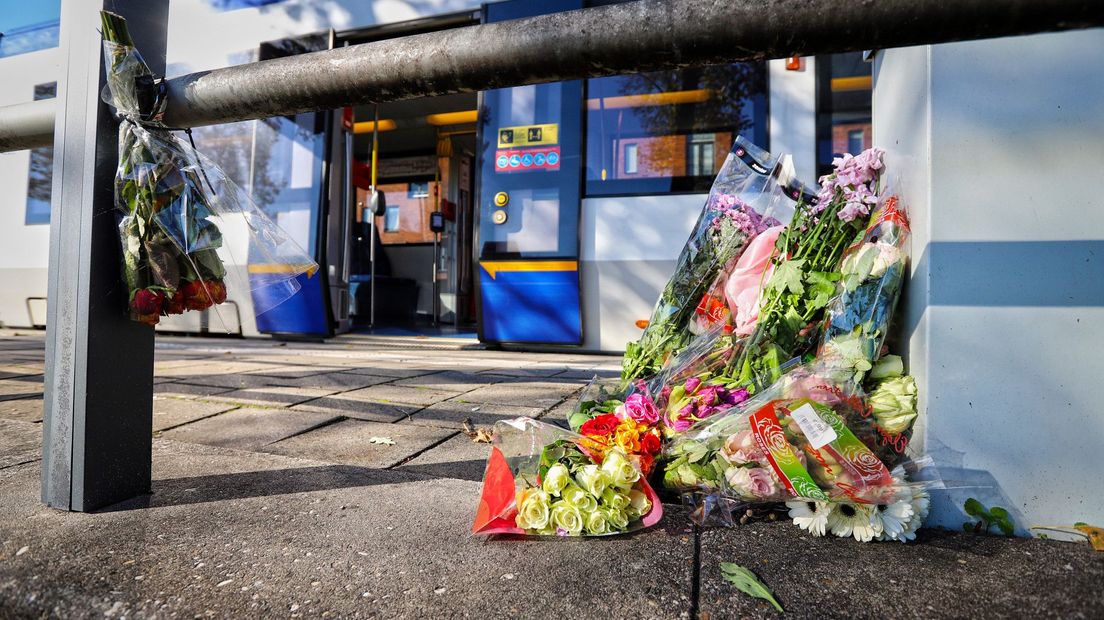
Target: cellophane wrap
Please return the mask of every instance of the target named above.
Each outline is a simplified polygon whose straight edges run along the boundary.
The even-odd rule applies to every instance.
[[[627,387],[632,381],[653,376],[661,367],[670,354],[684,347],[695,335],[727,322],[730,309],[724,298],[725,280],[718,278],[732,268],[752,240],[765,231],[783,226],[793,213],[784,209],[777,180],[779,159],[739,136],[713,183],[707,201],[677,261],[674,273],[659,297],[648,324],[639,340],[628,344],[622,366],[622,386]]]
[[[518,418],[496,423],[473,533],[560,536],[604,536],[632,531],[653,525],[662,517],[662,505],[641,470],[639,459],[628,455],[618,447],[600,442],[560,427],[529,418]]]
[[[909,252],[910,231],[906,212],[895,194],[884,198],[879,210],[872,215],[870,225],[861,240],[845,251],[839,270],[842,277],[837,286],[837,294],[829,305],[826,322],[818,352],[818,358],[823,364],[846,370],[857,384],[861,382],[881,355],[891,318],[906,277]]]
[[[893,469],[906,463],[905,455],[886,442],[860,388],[847,375],[836,370],[805,365],[790,371],[773,385],[745,402],[716,414],[675,437],[664,452],[663,479],[665,488],[679,492],[699,506],[722,507],[729,511],[744,506],[776,503],[795,499],[866,506],[889,505],[912,496],[914,487],[931,482],[909,482]]]
[[[121,215],[119,229],[131,319],[154,325],[162,316],[209,308],[226,301],[228,288],[250,292],[255,312],[260,315],[298,292],[300,275],[313,276],[318,266],[304,250],[258,208],[248,195],[215,164],[160,123],[165,103],[156,80],[132,43],[123,18],[104,13],[104,45],[108,84],[103,97],[123,119],[119,131],[119,162],[114,185],[115,204]],[[226,261],[242,266],[248,264],[248,274],[226,269]],[[226,231],[231,230],[239,256],[232,256]]]

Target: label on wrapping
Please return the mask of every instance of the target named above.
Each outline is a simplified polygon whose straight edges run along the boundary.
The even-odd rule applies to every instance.
[[[883,487],[893,482],[893,478],[883,462],[861,441],[851,432],[836,413],[826,413],[822,419],[836,432],[837,439],[824,449],[851,475],[854,485],[836,484],[839,488],[857,500],[857,496],[852,494],[851,490],[873,487]]]
[[[834,429],[821,419],[811,404],[807,403],[790,412],[813,449],[817,450],[837,439],[837,434]]]
[[[749,417],[753,434],[758,446],[766,455],[769,463],[790,494],[799,497],[828,501],[829,497],[815,482],[801,463],[797,454],[789,443],[774,411],[774,404],[771,402]]]

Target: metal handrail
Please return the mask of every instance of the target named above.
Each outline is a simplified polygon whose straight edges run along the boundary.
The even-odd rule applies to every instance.
[[[875,2],[824,0],[642,0],[503,22],[407,36],[185,75],[167,81],[169,95],[165,121],[175,127],[194,127],[372,103],[617,74],[673,69],[684,66],[941,43],[1104,26],[1104,2],[1089,0],[879,0]],[[19,107],[0,108],[0,152],[48,144],[41,129],[46,104],[40,104],[30,121]]]

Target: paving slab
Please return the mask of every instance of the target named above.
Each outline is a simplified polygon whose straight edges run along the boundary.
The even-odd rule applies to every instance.
[[[338,417],[321,413],[289,410],[283,409],[239,408],[163,432],[162,437],[178,441],[249,450],[258,449],[268,444],[299,434],[335,421]]]
[[[446,370],[393,381],[394,385],[401,386],[419,387],[458,393],[468,392],[495,382],[500,382],[504,379],[490,375],[471,372],[451,370]]]
[[[190,400],[160,396],[155,396],[153,402],[153,432],[160,432],[234,409],[237,405]]]
[[[487,461],[491,452],[490,443],[478,443],[462,433],[426,451],[397,468],[398,471],[406,471],[441,478],[451,478],[479,482],[483,480]]]
[[[335,390],[327,389],[274,386],[267,386],[230,391],[213,396],[207,400],[243,405],[267,407],[280,406],[290,406],[307,402],[335,393]]]
[[[401,405],[375,402],[358,398],[350,398],[344,393],[317,399],[305,404],[292,407],[293,411],[305,411],[325,413],[333,415],[368,421],[387,422],[394,422],[408,418],[423,407],[415,405]]]
[[[324,373],[340,371],[345,368],[338,366],[327,366],[323,364],[314,364],[310,365],[299,365],[273,366],[259,370],[250,371],[245,374],[257,375],[279,379],[297,379],[315,376]]]
[[[533,407],[544,409],[557,405],[566,398],[579,391],[583,386],[584,382],[555,382],[543,380],[516,380],[483,387],[464,394],[461,399],[468,402],[513,405]]]
[[[32,375],[16,378],[0,380],[0,401],[15,400],[27,398],[39,398],[43,395],[44,387],[42,381],[42,375]]]
[[[543,410],[539,408],[513,405],[504,405],[470,402],[465,401],[463,396],[434,404],[415,413],[408,421],[413,424],[461,429],[466,419],[476,425],[491,426],[497,421],[519,417],[539,417]]]
[[[530,366],[512,367],[508,365],[484,371],[482,374],[511,377],[530,378],[548,378],[564,372],[568,369],[563,366],[539,365]]]
[[[234,391],[234,388],[227,387],[196,385],[172,382],[170,383],[154,383],[153,390],[153,394],[180,398],[205,398]]]
[[[440,371],[440,368],[432,367],[416,367],[410,364],[392,363],[371,363],[346,368],[345,372],[371,375],[376,376],[388,376],[396,378],[406,378],[429,374]]]
[[[700,618],[778,618],[779,614],[762,602],[745,597],[721,577],[719,562],[733,562],[751,569],[772,590],[790,618],[1104,618],[1104,598],[1099,589],[1104,580],[1104,555],[1084,545],[1047,540],[1010,539],[936,530],[921,530],[916,543],[859,543],[851,539],[807,537],[788,521],[772,523],[758,523],[731,529],[706,529],[701,535]]]
[[[344,420],[266,446],[261,450],[271,453],[335,463],[377,468],[389,468],[420,453],[453,435],[455,431],[404,424],[396,424],[350,420]],[[372,438],[393,440],[393,445],[371,443]]]
[[[40,422],[43,420],[44,406],[44,402],[41,396],[37,398],[0,401],[0,418],[5,419],[27,422]]]
[[[416,387],[387,384],[381,384],[357,390],[344,393],[344,396],[377,402],[405,405],[418,405],[424,407],[455,397],[455,392],[439,390],[422,387]]]
[[[299,387],[323,389],[334,391],[351,391],[396,380],[395,377],[370,375],[347,372],[328,372],[328,373],[298,378],[281,378],[269,377],[269,384],[291,387]]]
[[[200,374],[175,376],[164,378],[178,384],[223,388],[230,390],[257,388],[261,388],[277,384],[275,379],[265,376],[242,373],[230,373],[228,374]]]
[[[199,615],[229,618],[306,617],[378,618],[467,617],[480,618],[687,617],[691,606],[694,540],[683,526],[686,516],[674,515],[659,527],[635,535],[601,540],[536,539],[487,541],[469,534],[480,485],[474,481],[426,478],[412,473],[352,467],[155,440],[153,496],[92,515],[53,511],[39,507],[37,465],[0,470],[0,518],[4,535],[0,545],[0,607],[15,617],[191,617]]]
[[[41,459],[42,437],[42,429],[41,424],[29,422],[10,420],[0,420],[0,469]],[[0,538],[4,538],[1,533]]]

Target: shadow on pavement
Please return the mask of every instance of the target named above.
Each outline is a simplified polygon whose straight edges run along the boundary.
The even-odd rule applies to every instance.
[[[227,500],[281,495],[307,492],[403,483],[430,479],[426,476],[415,473],[357,467],[346,465],[328,465],[316,467],[293,468],[154,480],[152,493],[107,507],[97,512],[104,513],[194,504]]]

